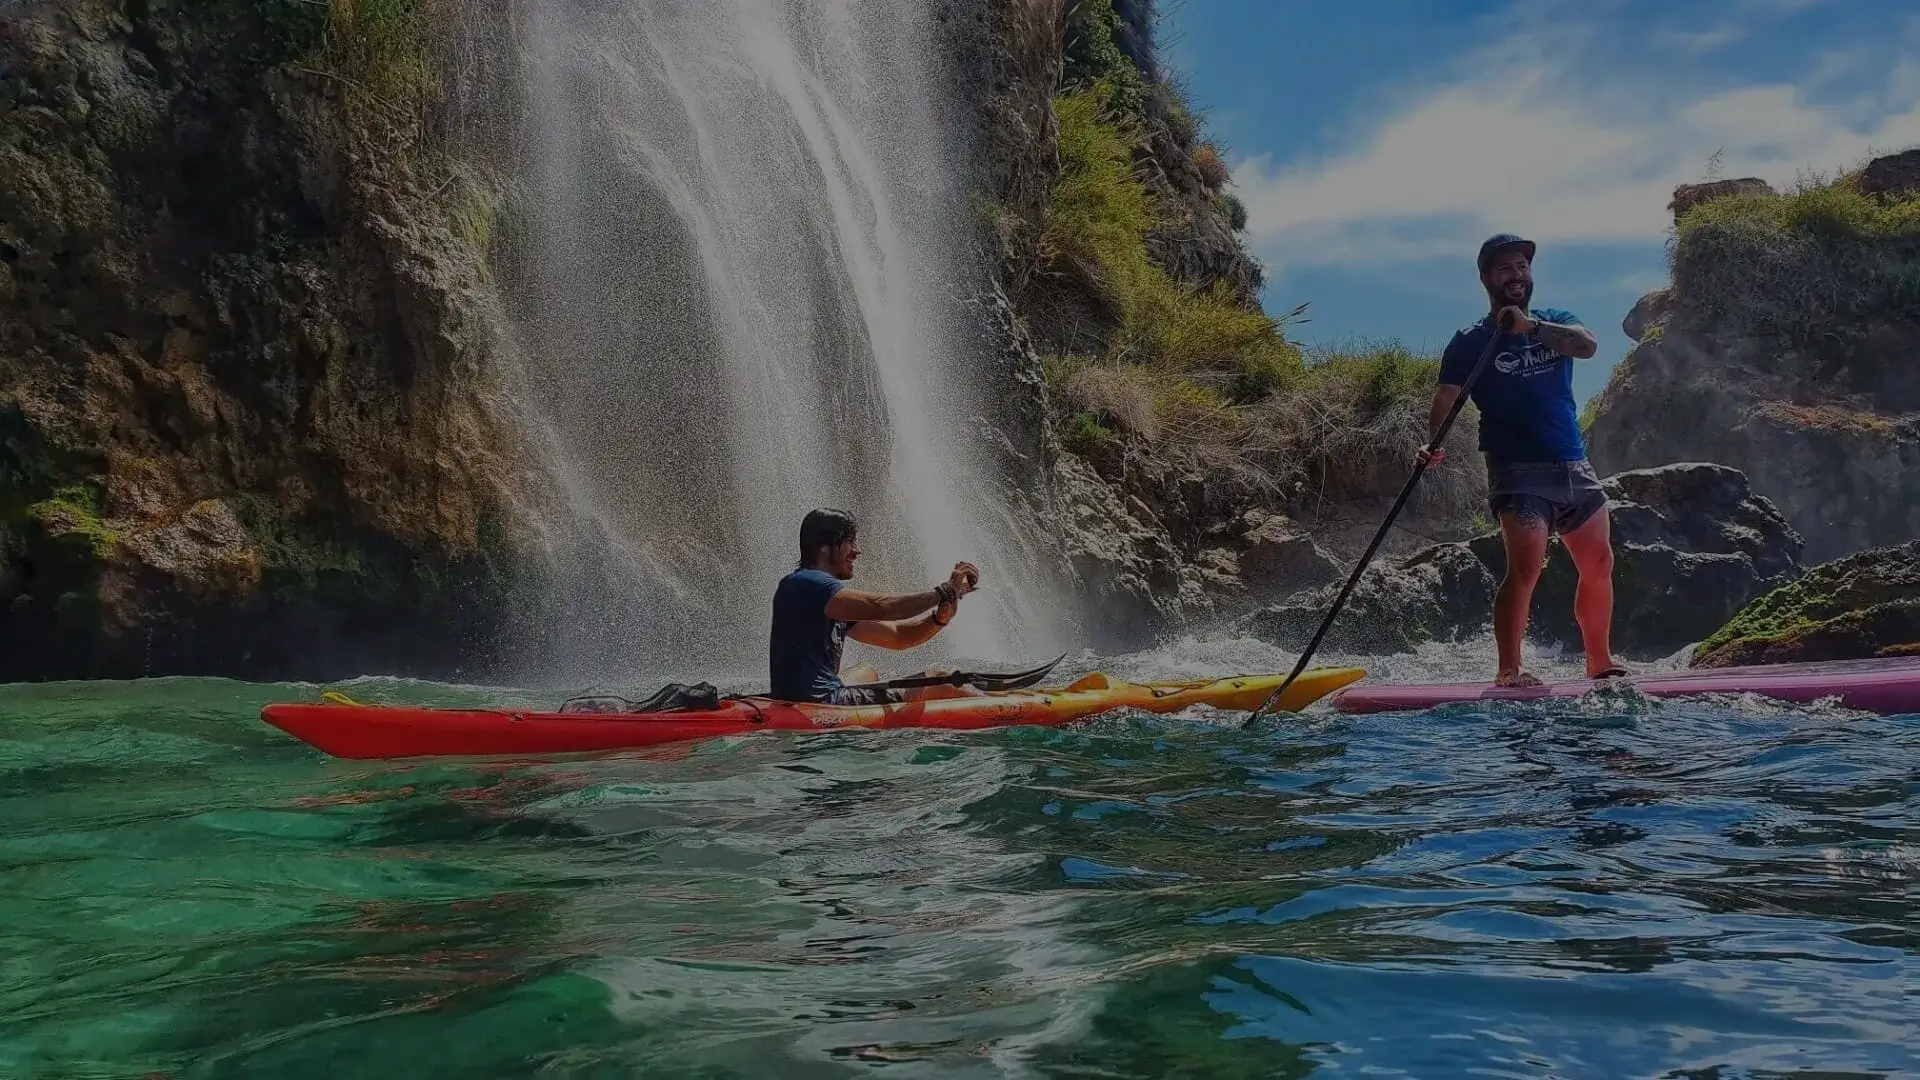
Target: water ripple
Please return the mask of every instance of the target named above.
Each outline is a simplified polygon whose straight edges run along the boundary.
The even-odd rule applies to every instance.
[[[385,1074],[430,1054],[436,1076],[843,1077],[882,1067],[892,1076],[1920,1076],[1920,720],[1755,708],[1741,702],[1445,711],[1425,716],[1295,717],[1244,732],[1212,715],[1113,718],[1066,730],[751,737],[635,754],[542,762],[353,763],[326,759],[257,723],[258,704],[286,689],[174,679],[116,686],[0,689],[0,873],[0,1076],[310,1077]]]

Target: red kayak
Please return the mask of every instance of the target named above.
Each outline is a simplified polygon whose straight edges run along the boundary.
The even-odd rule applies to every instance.
[[[1329,702],[1335,710],[1350,714],[1424,710],[1442,705],[1478,702],[1523,702],[1580,697],[1608,684],[1626,684],[1645,696],[1667,698],[1712,694],[1750,693],[1792,703],[1807,704],[1832,698],[1845,708],[1884,714],[1920,714],[1920,657],[1881,658],[1661,672],[1596,682],[1581,680],[1528,688],[1500,688],[1488,683],[1442,683],[1351,687],[1336,694]]]
[[[860,707],[781,702],[762,697],[729,698],[708,709],[649,712],[550,712],[502,709],[450,709],[416,706],[363,705],[332,693],[319,703],[275,703],[262,709],[264,721],[334,756],[349,758],[515,755],[607,751],[766,731],[816,732],[852,728],[928,728],[961,730],[1020,725],[1056,726],[1118,709],[1170,714],[1199,704],[1234,711],[1251,711],[1283,683],[1284,675],[1259,675],[1180,683],[1130,683],[1093,672],[1065,688],[1006,691],[978,696]],[[1271,708],[1275,711],[1296,711],[1367,674],[1360,668],[1322,668],[1305,671]]]

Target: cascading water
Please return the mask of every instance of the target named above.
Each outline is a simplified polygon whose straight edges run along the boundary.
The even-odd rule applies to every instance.
[[[503,281],[523,342],[522,404],[551,444],[570,506],[602,527],[630,566],[612,585],[600,569],[562,587],[564,618],[586,632],[571,648],[600,647],[596,662],[696,674],[685,665],[762,665],[771,589],[796,558],[798,520],[813,505],[843,506],[860,516],[864,552],[855,583],[883,589],[924,589],[961,558],[981,563],[988,586],[934,648],[913,653],[911,665],[939,658],[1005,659],[1053,644],[1035,574],[1000,557],[985,521],[997,519],[962,427],[987,404],[965,377],[970,358],[954,327],[967,212],[932,12],[903,0],[530,0],[517,10],[522,121],[512,154],[518,240]],[[629,591],[622,616],[608,589]]]

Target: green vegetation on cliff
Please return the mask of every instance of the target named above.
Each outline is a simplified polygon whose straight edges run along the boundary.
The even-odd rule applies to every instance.
[[[1208,290],[1181,284],[1151,261],[1146,237],[1165,212],[1133,172],[1132,155],[1141,138],[1130,117],[1111,106],[1111,90],[1104,81],[1085,91],[1068,91],[1055,100],[1060,129],[1061,172],[1052,194],[1041,256],[1071,265],[1095,287],[1119,325],[1104,358],[1111,363],[1137,365],[1170,382],[1189,384],[1180,395],[1215,394],[1243,403],[1264,396],[1300,370],[1300,353],[1280,334],[1280,325],[1255,306],[1240,303],[1221,283]]]
[[[1312,363],[1284,334],[1285,323],[1301,315],[1304,305],[1277,320],[1218,281],[1206,288],[1181,282],[1154,261],[1148,235],[1186,208],[1156,194],[1141,178],[1140,160],[1151,153],[1146,124],[1121,103],[1104,77],[1085,88],[1068,88],[1056,97],[1061,169],[1051,194],[1039,255],[1057,277],[1073,280],[1111,327],[1105,334],[1062,335],[1074,343],[1046,366],[1056,399],[1065,411],[1063,430],[1066,449],[1098,460],[1130,441],[1172,463],[1218,474],[1249,497],[1273,500],[1299,495],[1310,482],[1316,495],[1370,494],[1380,461],[1401,461],[1419,441],[1438,363],[1392,343],[1333,351]]]
[[[1834,180],[1810,179],[1786,194],[1748,189],[1700,203],[1679,215],[1672,264],[1674,291],[1688,310],[1724,331],[1776,336],[1798,344],[1849,332],[1861,318],[1879,319],[1920,317],[1920,191],[1874,193],[1864,189],[1857,173]]]
[[[1085,0],[1071,7],[1067,28],[1067,37],[1063,66],[1064,81],[1070,85],[1105,84],[1114,108],[1128,116],[1143,117],[1147,114],[1151,97],[1159,88],[1149,86],[1138,66],[1120,47],[1121,19],[1111,0]]]

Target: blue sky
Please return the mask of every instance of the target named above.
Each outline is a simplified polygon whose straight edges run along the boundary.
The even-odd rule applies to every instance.
[[[1275,314],[1310,301],[1310,321],[1290,328],[1293,339],[1318,345],[1391,337],[1433,352],[1486,308],[1471,262],[1479,241],[1495,231],[1517,231],[1538,241],[1535,304],[1572,310],[1600,335],[1602,353],[1576,375],[1581,400],[1603,387],[1607,370],[1631,345],[1619,325],[1636,298],[1667,281],[1668,201],[1675,184],[1705,179],[1717,150],[1719,177],[1759,176],[1783,188],[1805,175],[1853,168],[1872,155],[1920,145],[1920,8],[1904,0],[1580,0],[1338,0],[1162,0],[1162,57],[1181,76],[1233,169],[1233,188],[1249,208],[1249,244],[1269,270],[1265,304]]]

